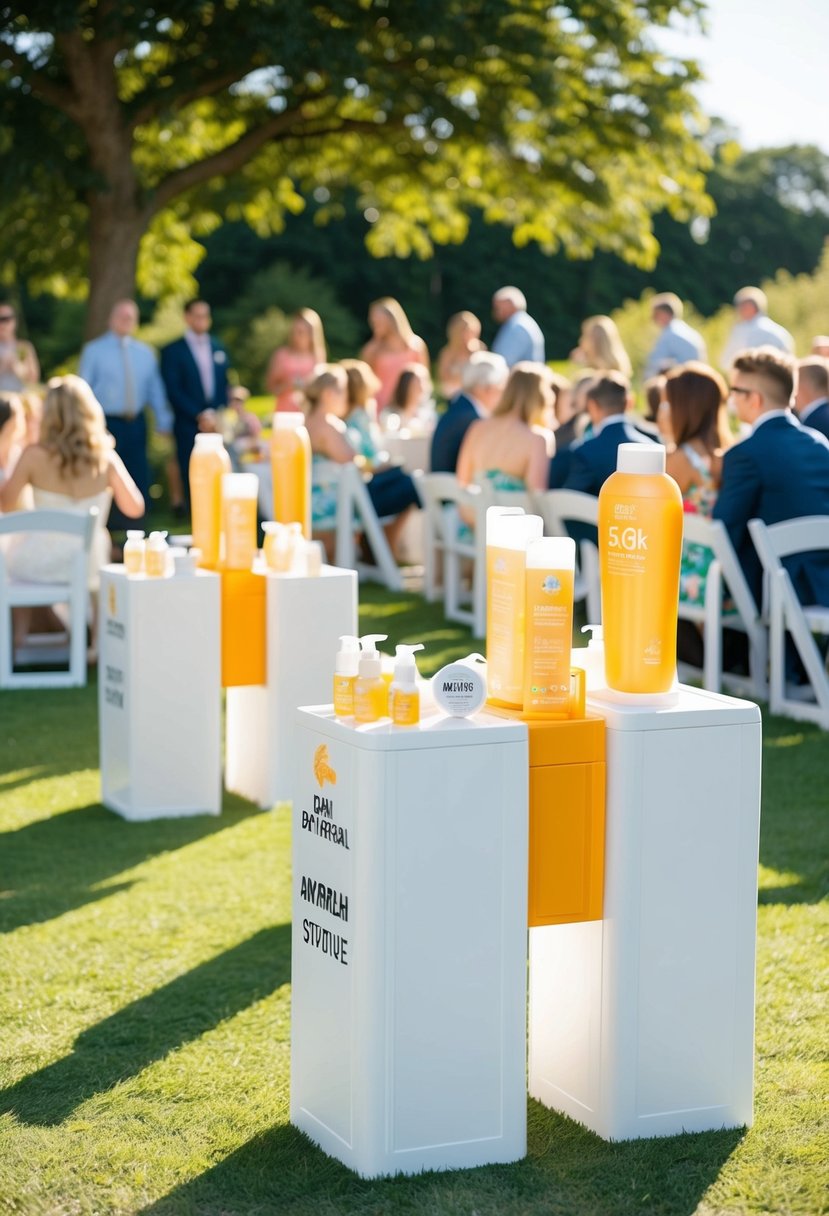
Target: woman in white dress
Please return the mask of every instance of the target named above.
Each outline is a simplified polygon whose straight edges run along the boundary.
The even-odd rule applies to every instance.
[[[86,382],[74,375],[51,379],[45,398],[40,442],[25,448],[7,480],[0,487],[0,511],[14,510],[26,486],[30,487],[35,508],[85,512],[97,506],[99,513],[90,559],[90,590],[97,590],[99,568],[109,560],[111,543],[105,525],[112,498],[126,517],[139,518],[145,510],[143,497],[114,449],[114,442],[106,429],[103,410]],[[68,580],[72,554],[80,539],[56,533],[32,533],[12,538],[5,557],[7,569],[14,579],[37,582],[62,582]],[[14,645],[22,644],[29,632],[31,609],[15,609]]]

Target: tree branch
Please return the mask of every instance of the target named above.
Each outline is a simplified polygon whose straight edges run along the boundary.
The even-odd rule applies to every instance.
[[[224,74],[206,79],[188,90],[178,93],[175,84],[156,90],[146,90],[132,101],[127,109],[133,113],[128,122],[128,129],[131,131],[156,117],[164,108],[167,99],[171,98],[171,108],[176,111],[180,110],[197,100],[215,95],[236,82],[244,74],[237,71],[229,71]]]
[[[17,51],[0,37],[0,60],[7,60],[19,71],[31,88],[35,96],[54,106],[75,120],[77,109],[77,103],[72,91],[59,85],[34,66],[28,57]]]

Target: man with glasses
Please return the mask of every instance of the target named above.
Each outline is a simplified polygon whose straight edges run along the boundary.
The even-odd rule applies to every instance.
[[[81,353],[79,375],[88,383],[103,409],[107,426],[115,441],[116,450],[147,503],[151,473],[147,456],[147,428],[145,410],[148,405],[155,415],[157,434],[169,435],[172,428],[172,416],[168,405],[155,354],[149,346],[134,337],[139,318],[138,306],[131,298],[115,302],[110,314],[108,332],[85,345]],[[109,518],[110,531],[118,532],[142,526],[142,520],[128,520],[113,504]]]
[[[796,385],[797,363],[786,353],[772,347],[761,347],[740,353],[733,362],[729,400],[741,421],[751,427],[749,435],[724,453],[721,488],[712,515],[724,522],[756,600],[760,603],[762,586],[761,566],[747,528],[750,519],[759,518],[769,525],[804,516],[829,515],[829,441],[817,431],[802,426],[790,409]],[[802,603],[829,605],[829,554],[795,554],[785,562]]]

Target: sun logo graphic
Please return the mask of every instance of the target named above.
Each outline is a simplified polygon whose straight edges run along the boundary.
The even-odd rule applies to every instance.
[[[317,748],[314,754],[313,767],[314,776],[321,789],[327,781],[333,785],[337,783],[337,774],[330,765],[327,744],[321,744]]]
[[[561,590],[561,582],[552,574],[545,577],[542,584],[542,590],[548,594],[554,594]]]

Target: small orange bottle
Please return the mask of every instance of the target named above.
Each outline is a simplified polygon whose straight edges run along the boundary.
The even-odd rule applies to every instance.
[[[304,424],[304,415],[298,412],[278,412],[274,414],[271,444],[271,463],[273,487],[273,520],[285,524],[298,522],[306,539],[311,539],[311,448],[309,436]]]
[[[677,483],[665,473],[665,448],[656,444],[635,443],[618,445],[617,471],[606,480],[599,495],[598,520],[606,678],[609,689],[628,694],[651,695],[669,692],[675,678],[679,579],[683,528],[683,500]]]
[[[222,510],[222,476],[231,472],[230,457],[225,449],[221,434],[201,433],[196,436],[189,464],[189,478],[191,503],[193,547],[201,551],[200,566],[209,569],[216,569],[219,563]]]

